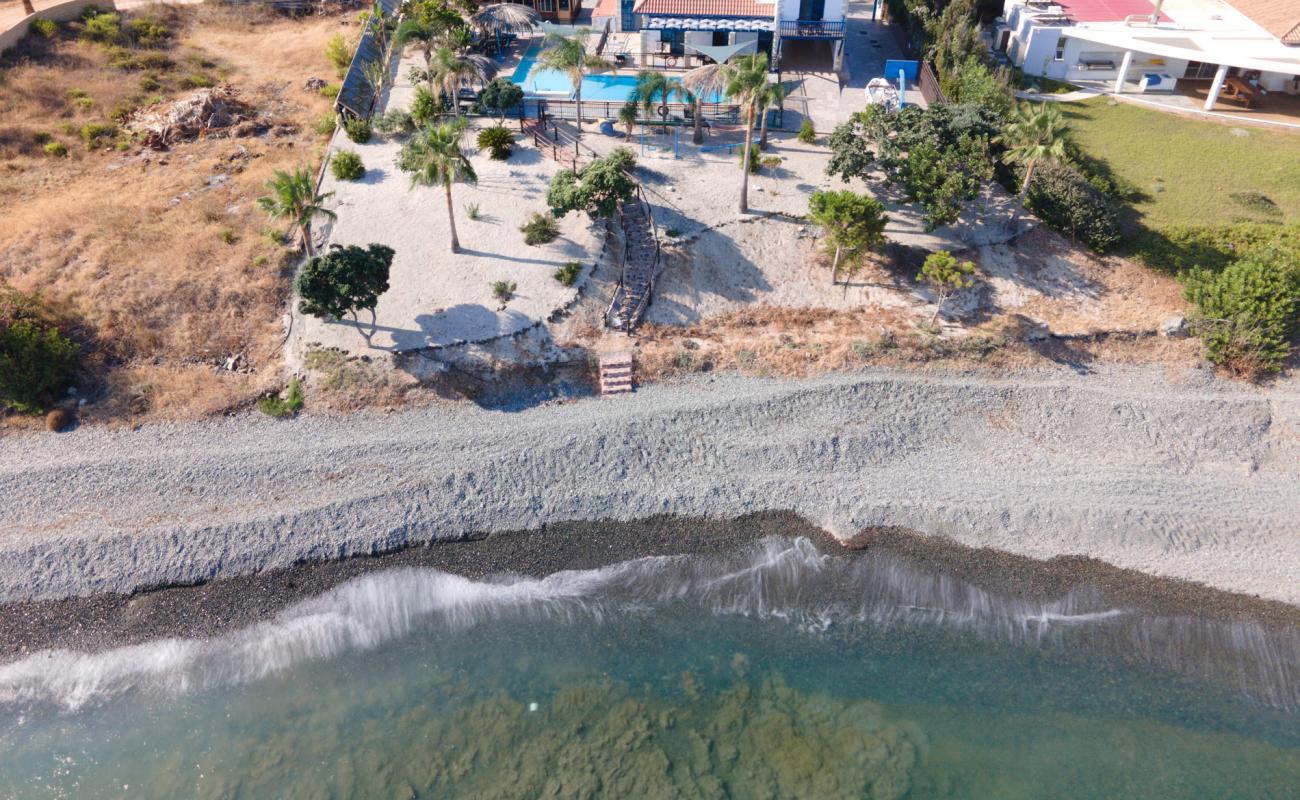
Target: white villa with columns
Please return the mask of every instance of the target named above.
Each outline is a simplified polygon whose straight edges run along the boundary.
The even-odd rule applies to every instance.
[[[1085,85],[1101,83],[1115,93],[1173,91],[1177,82],[1200,81],[1209,86],[1203,109],[1210,110],[1223,99],[1237,99],[1248,103],[1258,93],[1300,94],[1300,0],[1014,0],[1008,0],[994,33],[994,49],[1004,50],[1011,62],[1028,74]]]

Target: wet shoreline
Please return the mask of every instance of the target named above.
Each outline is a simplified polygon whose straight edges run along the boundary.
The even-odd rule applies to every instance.
[[[43,650],[60,649],[91,652],[164,638],[206,638],[248,626],[276,615],[282,609],[361,575],[380,570],[407,567],[431,568],[475,579],[510,573],[538,577],[564,570],[591,569],[646,556],[728,553],[767,536],[808,537],[824,552],[848,558],[861,551],[889,552],[924,570],[950,575],[991,591],[1026,599],[1051,600],[1084,586],[1097,589],[1107,604],[1166,616],[1249,621],[1271,626],[1300,627],[1300,609],[1285,603],[1232,593],[1181,580],[1155,577],[1083,557],[1061,556],[1045,562],[990,549],[974,549],[941,537],[920,535],[902,528],[876,528],[843,542],[790,512],[771,512],[725,521],[663,515],[633,522],[598,521],[563,523],[536,530],[476,536],[401,549],[379,555],[310,562],[247,576],[223,578],[195,585],[166,587],[124,595],[105,594],[51,601],[26,601],[0,605],[0,664]]]

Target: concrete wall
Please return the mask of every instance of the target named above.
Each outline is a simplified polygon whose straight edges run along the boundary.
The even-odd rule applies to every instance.
[[[0,33],[0,53],[16,44],[26,36],[31,22],[38,18],[64,22],[76,19],[86,7],[96,5],[102,8],[114,8],[112,0],[70,0],[39,11],[26,17],[9,30]]]

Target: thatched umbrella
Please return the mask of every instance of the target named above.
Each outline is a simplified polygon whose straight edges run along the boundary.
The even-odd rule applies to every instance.
[[[723,91],[729,82],[723,64],[714,63],[695,68],[685,73],[681,79],[681,86],[693,94],[694,120],[693,143],[699,145],[703,143],[702,110],[702,102],[701,97],[705,95],[712,96]]]
[[[484,31],[491,30],[497,38],[498,52],[500,48],[499,36],[501,32],[516,33],[530,31],[540,23],[540,15],[533,7],[515,3],[495,3],[483,7],[471,17],[471,22]]]

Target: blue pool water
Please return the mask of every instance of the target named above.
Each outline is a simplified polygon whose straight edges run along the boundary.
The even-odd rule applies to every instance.
[[[648,558],[534,579],[510,574],[477,581],[429,569],[399,569],[365,576],[287,609],[271,620],[209,640],[166,639],[99,653],[45,651],[0,667],[0,798],[456,797],[798,797],[909,800],[1293,798],[1300,781],[1300,630],[1247,622],[1161,616],[1110,606],[1086,588],[1046,601],[987,591],[953,575],[883,554],[820,554],[808,540],[768,539],[728,555]]]
[[[573,94],[573,85],[568,76],[559,70],[535,69],[540,46],[534,45],[528,49],[511,77],[511,81],[524,88],[526,92],[553,95],[559,94],[571,98]],[[625,102],[629,99],[636,84],[635,73],[623,74],[599,74],[586,76],[581,83],[583,101]],[[704,98],[705,103],[721,102],[722,97],[718,92]]]

